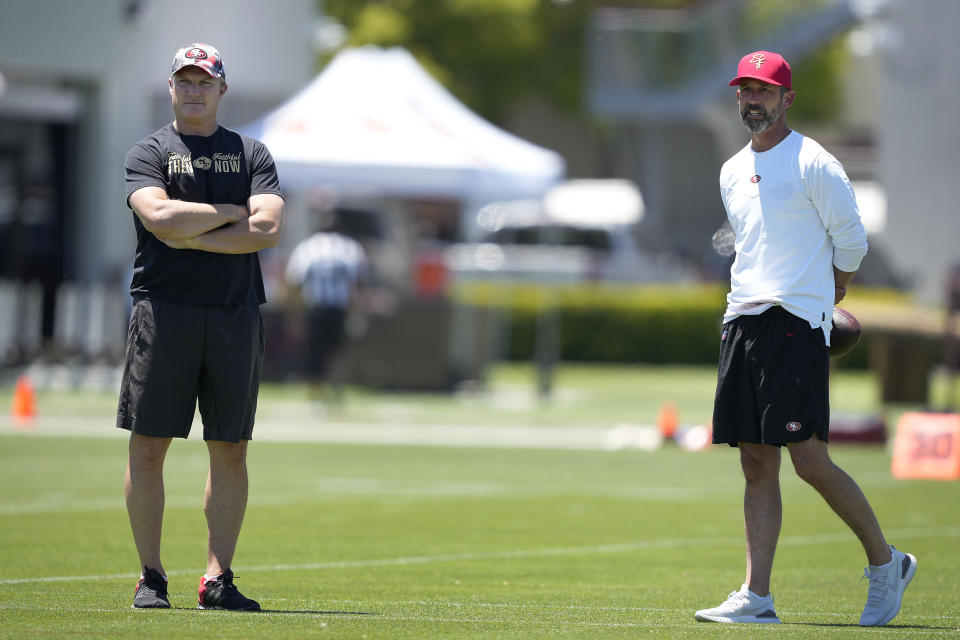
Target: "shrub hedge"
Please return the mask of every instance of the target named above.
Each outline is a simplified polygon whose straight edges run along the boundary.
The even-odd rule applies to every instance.
[[[482,309],[499,311],[506,320],[506,356],[514,360],[526,360],[534,357],[538,319],[543,314],[556,313],[559,330],[560,358],[566,361],[661,364],[715,364],[717,360],[722,319],[725,307],[726,285],[620,285],[610,284],[542,285],[487,282],[465,282],[455,286],[454,298],[458,303]],[[844,368],[867,368],[866,337],[853,352],[835,362]]]

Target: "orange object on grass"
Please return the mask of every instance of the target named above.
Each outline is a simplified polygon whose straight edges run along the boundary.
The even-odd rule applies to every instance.
[[[657,420],[659,429],[664,439],[668,439],[673,438],[679,425],[677,412],[675,406],[671,403],[665,403],[660,409]]]
[[[951,480],[960,478],[960,415],[949,413],[928,413],[913,412],[903,414],[898,424],[891,470],[895,478],[918,478]]]
[[[26,375],[22,375],[18,379],[15,386],[11,414],[13,418],[20,420],[28,420],[36,416],[36,412],[34,392],[32,384]]]

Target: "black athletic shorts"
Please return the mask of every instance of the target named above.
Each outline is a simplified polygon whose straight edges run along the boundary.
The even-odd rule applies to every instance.
[[[265,341],[265,328],[258,305],[199,305],[138,298],[134,303],[129,324],[125,365],[118,407],[117,427],[145,436],[186,438],[189,434],[198,402],[204,429],[203,440],[234,442],[251,439],[256,408]]]
[[[829,416],[829,357],[823,333],[819,327],[811,328],[809,322],[791,314],[778,305],[757,316],[739,316],[723,326],[713,420],[713,442],[736,446],[740,442],[779,445],[804,441],[815,435],[825,443],[828,438]]]

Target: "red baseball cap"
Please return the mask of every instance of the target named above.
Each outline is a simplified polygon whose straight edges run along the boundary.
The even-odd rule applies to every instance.
[[[208,44],[198,42],[182,47],[176,52],[171,69],[171,76],[185,66],[196,66],[202,69],[215,78],[226,77],[220,53],[216,48]]]
[[[782,56],[776,53],[765,51],[757,51],[746,55],[741,59],[738,66],[737,75],[728,85],[733,86],[739,85],[742,79],[756,79],[774,85],[791,88],[792,73],[790,66]]]

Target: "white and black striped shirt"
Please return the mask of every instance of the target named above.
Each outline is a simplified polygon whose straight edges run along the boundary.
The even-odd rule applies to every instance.
[[[305,304],[312,307],[322,306],[344,309],[348,307],[354,286],[360,280],[366,277],[367,261],[363,248],[357,241],[337,233],[322,232],[309,237],[296,246],[287,264],[285,277],[289,285],[299,287]]]

